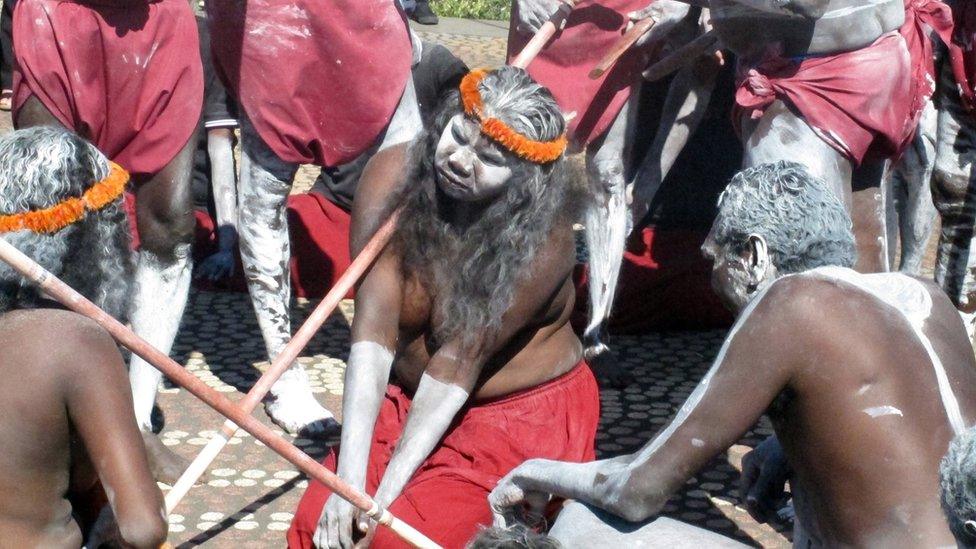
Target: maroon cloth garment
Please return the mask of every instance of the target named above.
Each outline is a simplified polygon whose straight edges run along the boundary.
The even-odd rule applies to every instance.
[[[577,146],[584,146],[605,133],[630,96],[632,85],[640,81],[640,73],[649,62],[648,52],[633,48],[624,54],[612,69],[597,80],[591,80],[587,75],[619,39],[625,31],[629,20],[626,14],[646,7],[649,0],[581,0],[576,5],[565,26],[531,64],[527,69],[532,78],[549,89],[565,114],[576,112],[576,118],[569,122],[569,135]],[[508,45],[508,60],[513,59],[531,38],[531,34],[518,32],[516,28],[518,19],[517,2],[513,2]]]
[[[912,82],[915,87],[913,104],[914,120],[916,125],[926,104],[934,94],[937,78],[934,55],[934,45],[929,33],[934,32],[947,48],[948,59],[967,105],[972,105],[973,91],[966,65],[966,55],[955,38],[957,34],[954,30],[954,16],[951,8],[941,0],[905,0],[906,18],[900,32],[905,39],[912,59]]]
[[[970,109],[976,111],[976,3],[972,0],[957,0],[953,6],[954,18],[956,24],[953,42],[962,54],[962,70],[955,73],[962,92],[962,98]]]
[[[501,478],[527,459],[540,458],[576,462],[592,461],[595,457],[594,445],[600,410],[598,386],[589,368],[582,360],[573,370],[554,380],[491,402],[472,405],[461,412],[443,439],[410,480],[399,497],[389,507],[390,512],[447,549],[460,549],[483,527],[491,524],[493,518],[486,498]],[[374,431],[367,473],[366,492],[374,495],[404,427],[411,400],[398,386],[389,385]],[[317,481],[311,480],[296,510],[287,538],[289,548],[310,549],[321,512],[331,492]],[[371,548],[405,547],[404,543],[387,529],[380,528]],[[337,459],[334,450],[325,460],[324,465],[334,472]]]
[[[772,51],[756,63],[746,60],[740,62],[733,121],[739,132],[743,115],[760,118],[767,107],[779,98],[796,110],[819,136],[857,166],[866,158],[898,157],[914,132],[912,68],[911,59],[903,37],[897,31],[883,35],[868,47],[845,53],[796,59],[786,58]]]
[[[628,237],[611,316],[606,326],[611,334],[643,334],[663,330],[680,330],[729,327],[734,319],[712,290],[710,285],[711,263],[702,256],[700,249],[709,229],[663,229],[655,227],[646,227]],[[588,272],[585,265],[578,265],[575,277],[577,296],[572,323],[579,333],[585,328],[588,318]]]
[[[199,121],[203,98],[203,78],[195,19],[186,0],[73,2],[62,0],[19,0],[14,13],[14,48],[17,65],[14,80],[14,116],[30,96],[35,96],[65,126],[91,141],[107,156],[133,174],[154,174],[170,162],[188,141]]]
[[[353,160],[375,142],[387,125],[399,101],[409,76],[412,54],[405,17],[390,0],[209,0],[206,4],[209,15],[212,47],[216,69],[230,93],[234,95],[264,142],[284,161],[334,166]]]

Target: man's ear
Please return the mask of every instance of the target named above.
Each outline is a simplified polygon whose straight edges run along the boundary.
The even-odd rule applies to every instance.
[[[747,248],[749,252],[749,263],[750,285],[756,287],[765,279],[769,266],[770,260],[767,242],[762,236],[753,233],[748,236]]]

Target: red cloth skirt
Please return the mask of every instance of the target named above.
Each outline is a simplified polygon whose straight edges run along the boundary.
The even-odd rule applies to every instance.
[[[390,0],[209,0],[205,3],[209,16],[212,48],[215,66],[229,92],[236,97],[263,141],[284,161],[333,166],[351,161],[371,146],[386,127],[399,101],[410,73],[412,53],[405,17]]]
[[[633,48],[625,53],[611,70],[595,81],[587,75],[624,33],[629,21],[627,13],[647,7],[649,0],[580,0],[570,15],[565,27],[528,67],[528,72],[535,80],[549,89],[565,114],[575,112],[577,116],[569,124],[569,135],[577,145],[584,146],[605,133],[630,96],[632,86],[641,80],[641,72],[649,61],[649,53]],[[508,46],[509,62],[521,51],[533,35],[517,32],[518,3],[513,1]]]
[[[539,386],[492,401],[467,408],[389,508],[390,512],[447,549],[461,548],[484,526],[491,525],[492,517],[486,497],[502,477],[528,459],[539,458],[577,462],[592,461],[595,457],[594,445],[600,410],[598,386],[589,368],[582,360],[574,369],[562,376]],[[367,473],[367,493],[375,493],[405,423],[412,400],[398,387],[389,385],[375,428]],[[313,479],[300,502],[287,537],[290,548],[311,548],[313,535],[325,503],[332,492]],[[381,528],[374,539],[373,548],[404,547],[404,543],[387,529]],[[333,451],[323,463],[334,472],[337,457]]]
[[[912,58],[912,82],[915,87],[913,106],[913,119],[916,126],[926,103],[930,100],[935,91],[937,79],[933,43],[929,33],[934,32],[947,48],[948,58],[966,104],[973,105],[973,73],[969,72],[976,66],[967,67],[966,54],[955,37],[962,35],[955,32],[954,15],[952,9],[941,0],[905,0],[906,20],[900,31],[905,40]]]
[[[203,102],[203,73],[199,55],[198,34],[193,13],[185,0],[162,0],[151,2],[102,0],[82,3],[63,0],[19,0],[13,16],[14,49],[17,65],[14,76],[14,117],[30,96],[35,96],[65,126],[91,141],[108,157],[134,174],[154,174],[168,164],[185,145],[198,124]]]
[[[794,59],[771,53],[758,62],[740,61],[733,122],[740,133],[742,116],[749,115],[754,119],[761,117],[767,107],[778,99],[787,103],[798,112],[818,135],[857,166],[867,157],[884,158],[899,156],[914,133],[912,63],[904,38],[897,31],[884,35],[868,47],[840,54]]]

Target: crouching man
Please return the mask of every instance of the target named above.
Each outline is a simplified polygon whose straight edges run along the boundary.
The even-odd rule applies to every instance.
[[[592,460],[599,407],[596,381],[581,359],[581,344],[568,323],[575,295],[571,275],[575,258],[566,179],[563,174],[564,119],[550,93],[517,68],[505,67],[493,72],[473,71],[462,80],[460,96],[447,96],[413,165],[419,166],[400,201],[405,205],[393,240],[368,273],[358,292],[344,392],[341,453],[326,460],[345,481],[374,495],[376,502],[445,547],[459,547],[493,519],[486,498],[499,479],[524,460],[535,457],[573,461]],[[350,547],[368,519],[321,485],[312,482],[299,505],[287,539],[291,547]],[[385,529],[377,532],[372,547],[388,547],[397,543]]]
[[[500,522],[516,513],[527,500],[537,505],[543,494],[576,499],[630,521],[643,521],[659,512],[666,500],[706,463],[737,441],[764,413],[769,415],[795,474],[793,484],[797,515],[796,546],[930,547],[951,545],[954,540],[939,505],[939,464],[952,439],[976,418],[976,363],[959,315],[939,287],[901,274],[859,274],[850,269],[856,258],[850,219],[841,202],[826,183],[809,175],[799,164],[782,162],[755,166],[735,176],[720,200],[720,212],[702,250],[714,260],[713,286],[739,317],[708,373],[665,429],[634,454],[581,465],[532,459],[509,473],[491,493],[490,502]],[[553,531],[571,539],[575,529],[560,527],[559,520]],[[602,532],[621,535],[607,524]]]
[[[99,479],[118,524],[117,532],[125,546],[158,547],[166,538],[166,523],[162,496],[150,473],[146,452],[133,413],[133,403],[123,360],[112,338],[94,323],[47,300],[4,263],[0,268],[0,359],[0,471],[0,547],[81,547],[85,523],[100,512],[86,496],[97,490]],[[0,235],[116,318],[125,321],[132,272],[128,227],[121,205],[128,174],[79,137],[59,128],[37,127],[0,136]]]

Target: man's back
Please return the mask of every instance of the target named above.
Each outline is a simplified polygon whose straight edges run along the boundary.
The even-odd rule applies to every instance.
[[[0,546],[79,547],[83,539],[68,499],[72,492],[88,491],[100,477],[117,516],[123,539],[139,546],[157,546],[165,535],[160,496],[149,473],[141,438],[132,416],[132,405],[122,359],[112,339],[94,323],[73,313],[53,309],[13,310],[0,317],[0,449]]]
[[[937,287],[897,273],[864,275],[842,268],[822,268],[776,282],[790,285],[798,323],[806,327],[804,341],[783,341],[794,347],[796,360],[788,387],[769,411],[796,475],[794,488],[799,522],[815,543],[896,546],[913,546],[954,543],[938,504],[938,465],[954,433],[952,423],[968,425],[976,418],[976,363],[957,312]]]

